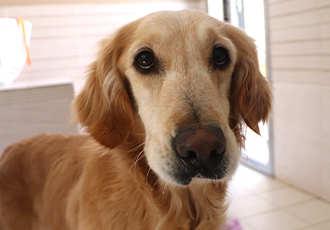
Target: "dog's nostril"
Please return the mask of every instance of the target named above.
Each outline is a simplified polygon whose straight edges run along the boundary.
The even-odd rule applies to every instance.
[[[195,152],[193,151],[188,151],[188,158],[197,158],[197,156]]]
[[[211,152],[210,156],[211,158],[215,157],[219,154],[216,149],[213,149]]]

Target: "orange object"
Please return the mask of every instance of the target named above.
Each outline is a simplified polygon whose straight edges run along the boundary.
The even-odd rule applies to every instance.
[[[21,26],[23,34],[24,39],[24,43],[26,51],[27,57],[27,61],[28,65],[31,65],[31,60],[29,50],[26,39],[25,28],[24,23],[24,19],[20,18],[17,18],[17,22],[19,26]]]

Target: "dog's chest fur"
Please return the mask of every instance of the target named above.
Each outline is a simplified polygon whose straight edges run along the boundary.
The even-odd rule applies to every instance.
[[[76,186],[82,186],[76,191],[83,191],[83,194],[71,194],[71,196],[79,196],[75,203],[69,204],[68,209],[80,209],[79,213],[75,212],[75,216],[67,216],[68,221],[72,226],[76,227],[76,220],[84,225],[84,229],[130,229],[181,230],[194,229],[199,230],[206,229],[213,230],[224,221],[223,217],[226,210],[225,197],[226,183],[211,183],[206,187],[200,186],[196,183],[186,187],[181,187],[163,183],[151,171],[144,168],[147,164],[142,160],[134,164],[134,154],[131,153],[131,159],[124,155],[128,152],[123,150],[122,155],[118,154],[114,155],[109,152],[98,156],[94,155],[89,160],[88,166]],[[104,170],[107,168],[111,168],[111,170]],[[126,175],[121,174],[126,171]]]

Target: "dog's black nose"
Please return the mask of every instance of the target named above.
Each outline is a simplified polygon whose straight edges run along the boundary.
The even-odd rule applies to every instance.
[[[197,172],[206,168],[213,168],[219,165],[223,158],[225,153],[226,147],[226,141],[223,132],[220,128],[211,126],[202,126],[204,127],[192,128],[186,128],[178,132],[173,142],[175,150],[178,155],[183,161],[188,169],[194,170]]]

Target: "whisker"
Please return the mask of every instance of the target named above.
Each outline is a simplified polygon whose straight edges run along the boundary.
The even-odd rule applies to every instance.
[[[158,176],[157,178],[156,176],[156,180],[153,186],[152,187],[151,193],[153,191],[155,187],[159,180]]]
[[[105,151],[103,151],[100,155],[100,157],[102,157],[106,155],[109,151],[107,150]]]
[[[161,193],[165,194],[165,191],[167,187],[167,182],[165,182],[164,185],[163,192]]]
[[[145,144],[145,142],[142,143],[136,146],[127,152],[133,152],[134,151]]]
[[[145,155],[140,156],[136,161],[135,164],[139,162],[137,161],[139,161],[145,157]]]
[[[149,175],[151,168],[149,168],[147,173],[146,176],[146,180],[145,181],[147,185],[147,179]]]
[[[239,119],[236,117],[232,115],[229,115],[229,118],[233,118],[238,121]]]
[[[155,176],[150,183],[151,188],[149,192],[148,191],[148,195],[152,195],[151,194],[154,189],[154,188],[158,182],[159,180],[160,179],[156,176]],[[156,178],[156,180],[154,184],[153,183]]]
[[[142,150],[137,156],[136,158],[135,156],[134,163],[130,166],[132,167],[128,170],[131,171],[131,170],[135,165],[136,167],[136,165],[138,162],[139,161],[146,155],[142,155],[142,156],[141,158],[141,154],[144,153],[144,150]]]

